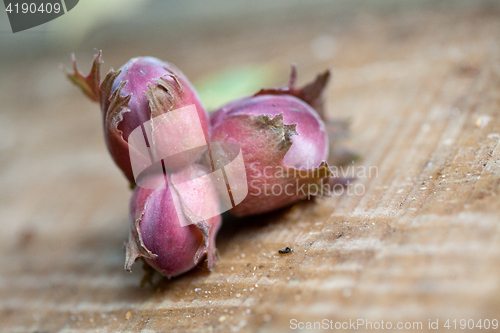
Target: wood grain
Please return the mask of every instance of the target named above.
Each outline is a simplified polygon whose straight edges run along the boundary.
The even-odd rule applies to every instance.
[[[320,15],[316,20],[309,16],[273,30],[273,37],[259,27],[193,42],[177,65],[182,68],[193,68],[194,76],[203,74],[203,65],[223,66],[227,50],[217,44],[245,39],[248,45],[231,46],[231,61],[271,62],[285,78],[290,60],[299,62],[299,79],[304,82],[326,67],[334,68],[334,82],[329,86],[327,107],[332,116],[351,118],[352,137],[346,144],[362,153],[362,162],[352,166],[353,170],[372,170],[371,177],[361,176],[350,189],[359,191],[302,203],[269,215],[239,220],[227,219],[217,239],[220,259],[213,273],[200,269],[171,280],[161,280],[153,287],[140,288],[141,268],[137,263],[132,274],[124,272],[124,243],[128,233],[127,208],[130,190],[104,149],[98,106],[85,100],[57,71],[52,59],[24,65],[24,70],[2,68],[1,95],[0,219],[2,223],[0,269],[0,327],[4,332],[163,331],[289,331],[290,320],[343,322],[360,319],[376,322],[422,322],[425,330],[429,321],[439,320],[441,329],[446,319],[500,319],[500,13],[496,7],[472,7],[465,10],[414,10],[388,14],[363,12],[339,23]],[[335,50],[329,58],[315,57],[309,42],[326,34],[335,38]],[[289,245],[294,252],[279,256],[278,250]]]

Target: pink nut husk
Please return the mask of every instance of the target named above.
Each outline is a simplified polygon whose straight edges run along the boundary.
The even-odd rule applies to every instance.
[[[130,230],[129,241],[126,247],[126,256],[125,269],[130,271],[133,263],[139,258],[143,258],[149,265],[168,278],[180,275],[202,264],[202,259],[206,258],[208,270],[212,270],[217,260],[215,242],[215,237],[221,225],[221,216],[217,214],[219,202],[216,186],[208,178],[200,177],[209,173],[207,168],[198,164],[193,164],[174,174],[160,174],[152,175],[148,181],[149,187],[163,187],[155,190],[147,189],[137,186],[134,190],[130,203]],[[176,184],[192,180],[191,191],[180,195]],[[200,219],[199,214],[205,207],[213,207],[214,211],[213,217],[206,219]]]
[[[135,183],[129,152],[128,139],[131,132],[148,121],[171,111],[177,110],[187,106],[195,106],[206,143],[209,141],[210,127],[208,116],[194,88],[182,72],[172,64],[152,57],[142,57],[134,58],[129,61],[117,71],[110,70],[102,82],[100,80],[101,52],[95,55],[89,75],[85,76],[78,70],[74,56],[73,61],[74,73],[66,73],[69,79],[79,87],[92,100],[100,103],[102,111],[105,139],[109,151],[113,159],[131,183]],[[159,141],[155,142],[156,146],[168,145],[175,146],[178,151],[188,151],[183,154],[167,161],[165,167],[171,172],[176,171],[196,161],[203,153],[205,149],[191,149],[193,145],[189,137],[184,135],[183,131],[172,132],[157,134],[155,138],[163,138],[164,142]],[[154,122],[150,121],[151,132],[155,131]]]
[[[327,121],[323,106],[323,92],[329,77],[329,71],[319,75],[316,80],[300,89],[294,88],[296,72],[294,67],[289,87],[277,89],[264,89],[252,96],[229,103],[214,113],[211,119],[212,125],[212,141],[231,142],[239,145],[243,153],[249,192],[246,198],[230,211],[237,216],[244,216],[265,213],[287,206],[297,201],[319,195],[330,195],[335,185],[344,186],[349,181],[339,177],[328,166],[330,148],[336,145],[338,140],[347,133],[347,123]]]

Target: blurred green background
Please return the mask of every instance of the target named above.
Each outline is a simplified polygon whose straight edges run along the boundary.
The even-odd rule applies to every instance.
[[[337,48],[335,36],[340,30],[349,29],[349,21],[370,20],[370,14],[397,15],[401,11],[418,10],[422,8],[440,10],[450,7],[466,10],[472,6],[477,8],[479,3],[486,8],[495,4],[496,0],[353,0],[316,0],[234,1],[212,0],[208,1],[136,0],[83,0],[71,11],[55,20],[31,29],[12,34],[5,11],[0,12],[0,71],[2,84],[8,85],[9,75],[22,75],[24,66],[36,62],[40,64],[37,70],[40,78],[58,82],[63,79],[54,69],[61,64],[68,66],[71,52],[75,52],[81,67],[86,71],[95,50],[103,50],[105,63],[102,70],[106,71],[111,67],[118,68],[130,58],[145,55],[154,56],[176,64],[192,79],[208,109],[211,110],[230,100],[256,91],[264,85],[282,85],[286,83],[290,63],[297,62],[300,67],[323,62],[330,68]],[[291,57],[279,45],[293,43],[296,35],[310,39],[310,43],[304,46],[304,53]],[[58,91],[44,90],[43,95],[58,96],[61,92],[61,85],[54,84]]]

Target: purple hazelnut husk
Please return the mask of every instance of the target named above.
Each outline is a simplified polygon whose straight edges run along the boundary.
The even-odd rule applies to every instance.
[[[92,100],[100,103],[102,112],[105,141],[112,158],[133,185],[135,181],[129,151],[128,138],[132,131],[150,120],[172,111],[188,107],[195,107],[205,141],[209,143],[210,127],[208,116],[194,88],[184,74],[172,64],[152,57],[139,57],[131,59],[117,71],[110,70],[102,82],[100,81],[101,51],[94,58],[90,74],[85,77],[78,69],[73,55],[73,61],[74,73],[66,73],[69,79],[79,87]],[[156,138],[162,138],[165,142],[155,142],[156,146],[167,145],[176,146],[178,151],[191,149],[193,145],[180,129],[155,135]],[[167,167],[172,173],[198,160],[203,153],[205,149],[194,149],[175,159],[171,159]],[[155,129],[153,121],[151,127],[153,133]],[[184,128],[190,125],[184,123]]]
[[[289,87],[274,89],[263,89],[254,95],[230,103],[220,108],[211,116],[213,142],[229,142],[238,144],[242,151],[248,183],[248,195],[242,202],[231,210],[235,216],[244,216],[265,213],[278,209],[312,196],[331,194],[334,185],[344,186],[348,180],[340,178],[329,166],[328,161],[335,161],[335,149],[338,139],[347,132],[347,123],[332,122],[327,119],[323,105],[324,90],[330,75],[329,71],[322,73],[311,83],[301,88],[295,88],[296,71],[293,66]],[[329,155],[332,150],[334,154],[333,159]]]
[[[216,254],[215,237],[221,225],[221,217],[218,213],[219,200],[215,184],[205,177],[199,177],[210,173],[207,168],[199,164],[193,164],[174,174],[159,174],[150,176],[148,183],[149,187],[159,187],[155,189],[148,189],[137,186],[134,190],[130,203],[130,232],[129,241],[126,247],[126,256],[125,269],[130,271],[132,265],[138,258],[142,258],[153,268],[168,278],[177,276],[203,264],[202,260],[206,257],[206,265],[209,270],[213,269],[217,258]],[[195,180],[190,183],[190,191],[181,195],[175,184]],[[213,207],[214,211],[211,218],[194,220],[207,208]]]

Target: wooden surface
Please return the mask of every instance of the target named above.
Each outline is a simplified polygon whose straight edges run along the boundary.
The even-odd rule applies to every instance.
[[[64,79],[56,67],[59,62],[69,63],[69,51],[56,57],[2,68],[1,87],[0,150],[0,329],[5,332],[162,331],[289,331],[291,318],[306,322],[326,319],[338,322],[361,319],[376,322],[422,322],[425,331],[429,321],[439,320],[440,328],[447,319],[500,319],[500,13],[496,7],[469,6],[464,8],[439,10],[421,9],[388,14],[361,11],[337,22],[324,14],[285,22],[269,31],[255,23],[254,29],[226,29],[225,35],[183,41],[170,58],[194,78],[228,63],[255,62],[273,64],[284,83],[291,60],[299,63],[299,82],[305,82],[327,66],[334,69],[334,79],[327,93],[327,106],[331,115],[351,118],[353,136],[346,144],[362,153],[363,159],[356,167],[377,167],[377,173],[357,180],[361,192],[301,203],[270,215],[226,222],[217,239],[220,259],[213,273],[200,269],[171,280],[159,281],[155,287],[140,287],[141,265],[136,263],[132,275],[124,271],[124,246],[128,233],[127,208],[130,190],[104,149],[98,106],[89,102]],[[107,66],[115,66],[137,54],[115,47],[103,55]],[[321,44],[334,39],[330,54],[316,54],[310,40]],[[278,255],[278,250],[288,245],[294,250],[288,255]],[[92,49],[80,57],[85,71]],[[158,54],[168,46],[158,46]]]

